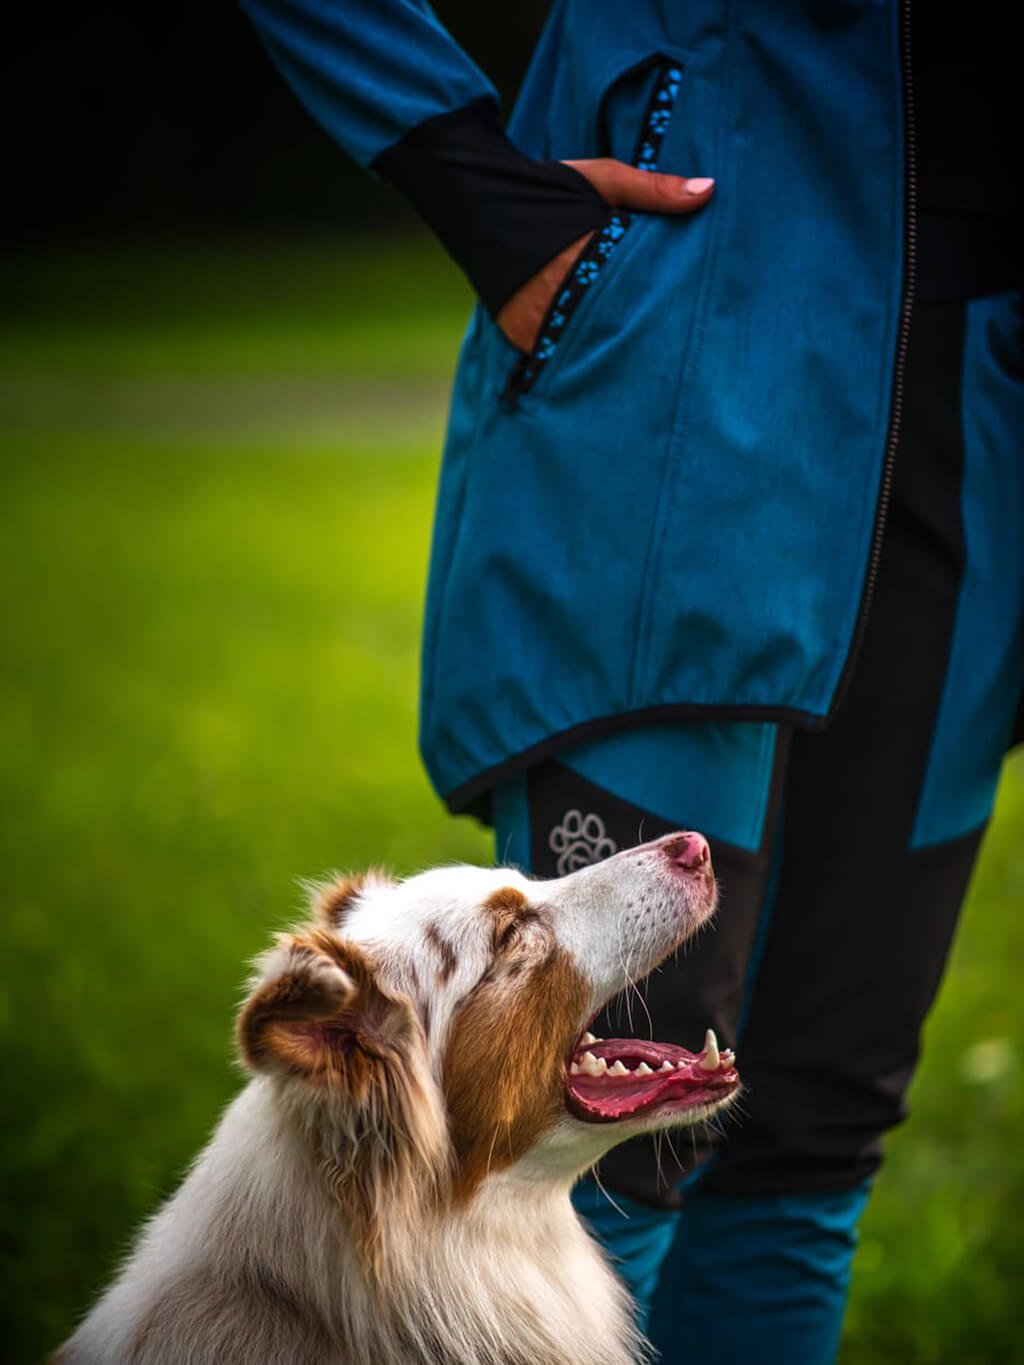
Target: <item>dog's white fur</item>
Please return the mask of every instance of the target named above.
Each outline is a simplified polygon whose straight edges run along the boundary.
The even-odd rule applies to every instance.
[[[573,1180],[616,1141],[677,1119],[655,1118],[595,1125],[549,1108],[549,1077],[507,1091],[524,1110],[494,1130],[483,1166],[465,1120],[458,1138],[455,1109],[486,1112],[489,1092],[468,1066],[458,1075],[459,1028],[473,1024],[477,1034],[462,1041],[498,1073],[531,1021],[516,1012],[533,985],[530,1010],[544,1004],[544,1033],[562,1033],[544,1065],[560,1070],[587,1020],[611,995],[643,976],[712,912],[713,877],[683,876],[667,867],[662,840],[551,882],[532,881],[511,869],[442,868],[396,883],[372,878],[346,894],[330,887],[320,895],[320,929],[284,938],[262,961],[242,1025],[243,1052],[256,1073],[228,1110],[179,1191],[149,1223],[119,1277],[55,1359],[68,1365],[410,1365],[624,1365],[643,1356],[627,1294],[576,1216],[567,1197]],[[337,1048],[342,1035],[346,1047],[367,1044],[368,1100],[333,1053],[319,1073],[316,1048]],[[365,1034],[320,1034],[319,1027],[370,1000],[380,1016]],[[357,996],[345,952],[372,969],[372,984]],[[555,963],[571,1000],[545,999]],[[493,1020],[494,1047],[479,1036],[481,1017]],[[534,1134],[527,1108],[544,1104]]]

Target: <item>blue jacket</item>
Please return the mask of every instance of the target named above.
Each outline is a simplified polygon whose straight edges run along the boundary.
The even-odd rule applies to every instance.
[[[900,9],[894,0],[786,0],[740,5],[714,0],[559,0],[552,10],[508,128],[513,141],[533,158],[612,156],[682,174],[716,177],[712,203],[692,218],[610,215],[586,280],[578,281],[561,323],[554,308],[536,355],[526,366],[479,306],[464,341],[454,391],[435,522],[423,659],[421,746],[433,781],[455,810],[473,806],[503,772],[609,727],[676,717],[776,718],[820,726],[836,702],[869,598],[894,438],[908,238]],[[364,165],[422,121],[492,93],[489,83],[419,0],[242,0],[278,63],[315,116]],[[1020,641],[1002,621],[1003,687],[1019,686]],[[996,309],[980,348],[996,347],[1011,323]],[[1011,420],[1024,418],[1018,389]],[[1017,546],[1009,571],[1024,571]]]

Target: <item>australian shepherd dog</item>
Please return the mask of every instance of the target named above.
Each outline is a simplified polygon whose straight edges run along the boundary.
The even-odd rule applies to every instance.
[[[54,1359],[64,1365],[627,1365],[645,1355],[627,1293],[570,1205],[571,1184],[613,1145],[633,1135],[705,1119],[730,1102],[740,1088],[733,1057],[709,1034],[701,1051],[636,1039],[596,1039],[586,1030],[600,1006],[651,970],[712,916],[716,890],[707,844],[698,833],[675,833],[551,881],[532,880],[514,870],[443,867],[396,882],[379,875],[335,882],[315,892],[311,921],[280,937],[260,961],[236,1027],[240,1056],[251,1075],[177,1193],[149,1222],[116,1281]]]

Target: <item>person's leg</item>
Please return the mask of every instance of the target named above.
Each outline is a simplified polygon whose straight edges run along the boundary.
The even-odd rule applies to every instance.
[[[727,892],[718,928],[688,956],[688,993],[657,977],[653,1027],[658,1035],[686,1043],[707,1007],[730,1044],[738,1040],[747,1114],[717,1155],[684,1184],[685,1210],[655,1298],[651,1335],[669,1365],[675,1360],[823,1362],[830,1360],[839,1334],[855,1226],[884,1130],[898,1120],[917,1048],[918,1028],[934,992],[991,795],[1021,682],[1020,600],[1005,585],[1020,580],[1022,461],[997,457],[1014,401],[1020,416],[1020,379],[1005,372],[989,385],[988,403],[967,414],[963,429],[974,462],[964,485],[958,414],[942,410],[938,397],[958,402],[960,377],[997,359],[1007,320],[995,303],[975,310],[969,327],[955,310],[926,315],[914,338],[905,431],[876,599],[852,691],[829,733],[797,739],[778,850],[785,856],[773,918],[766,837],[733,878],[726,849],[715,850]],[[660,795],[662,827],[644,816],[646,772],[638,765],[628,771],[633,843],[677,825],[702,825],[701,765],[660,764],[653,785],[661,794],[666,770],[684,776],[680,805]],[[680,1186],[659,1184],[650,1151],[631,1146],[603,1164],[610,1189],[679,1218]],[[638,1240],[608,1214],[594,1220],[614,1256],[617,1236],[630,1247],[622,1271],[642,1289],[668,1240],[662,1223]],[[530,809],[566,775],[542,771],[519,783],[507,808],[523,862],[531,857]],[[757,924],[772,926],[755,992],[724,1022],[716,1011],[759,954]],[[724,984],[717,992],[708,946],[716,946]],[[539,849],[546,826],[535,817],[531,843]],[[723,929],[733,945],[727,952],[718,943]],[[986,653],[974,644],[983,625]],[[729,792],[714,790],[727,812]],[[588,774],[599,755],[591,745]]]
[[[780,884],[739,1047],[746,1114],[693,1190],[655,1296],[650,1331],[665,1363],[825,1365],[838,1345],[856,1222],[881,1159],[882,1135],[905,1116],[905,1094],[917,1059],[921,1026],[937,989],[989,807],[1022,678],[1020,573],[1024,471],[1019,444],[993,442],[1007,395],[982,419],[983,399],[973,397],[961,423],[961,379],[985,368],[984,310],[945,307],[920,310],[912,338],[905,421],[875,599],[848,695],[829,730],[794,735],[785,785]],[[985,650],[971,643],[984,617]],[[1022,414],[1019,377],[1015,410]]]
[[[787,1314],[785,1350],[809,1336],[820,1343],[822,1326],[831,1339],[841,1319],[855,1224],[867,1191],[813,1198],[698,1200],[695,1185],[722,1137],[734,1134],[735,1125],[726,1119],[720,1130],[681,1130],[661,1144],[649,1139],[623,1144],[602,1161],[601,1184],[588,1177],[575,1188],[574,1203],[610,1256],[636,1299],[642,1327],[660,1281],[663,1291],[651,1331],[664,1350],[690,1341],[692,1330],[664,1320],[665,1299],[676,1300],[683,1282],[688,1315],[705,1300],[712,1306],[726,1286],[752,1332],[763,1332],[766,1308],[777,1318],[787,1289],[800,1312]],[[750,981],[770,923],[776,874],[768,835],[785,755],[773,753],[774,781],[761,782],[753,764],[734,788],[759,809],[760,847],[754,851],[712,840],[713,856],[723,895],[714,927],[683,959],[651,978],[645,990],[650,1025],[639,1003],[620,998],[593,1028],[601,1036],[640,1031],[695,1047],[710,1022],[726,1046],[741,1038]],[[503,789],[496,802],[499,856],[542,875],[560,875],[592,859],[695,822],[684,814],[671,821],[643,810],[563,764],[550,763]],[[659,781],[672,772],[686,774],[679,787],[695,789],[683,812],[701,804],[700,791],[714,783],[715,764],[699,761],[722,747],[720,734],[711,742],[701,726],[681,732],[619,736],[606,753],[604,744],[590,746],[578,764],[611,784],[630,786],[619,767],[628,755],[634,762],[632,792],[648,766],[639,761],[660,755]],[[695,1264],[680,1274],[680,1263],[693,1252]],[[708,1328],[719,1318],[718,1307],[711,1306]],[[757,1274],[747,1283],[749,1269],[760,1262]]]
[[[758,949],[759,914],[770,869],[768,831],[773,827],[788,735],[764,724],[661,727],[614,734],[541,765],[493,793],[497,858],[544,876],[558,876],[624,848],[682,827],[698,827],[709,837],[721,896],[713,927],[644,985],[644,997],[620,997],[592,1026],[599,1036],[641,1033],[698,1048],[708,1026],[714,1027],[723,1046],[733,1045],[740,1023],[751,961]],[[580,1183],[573,1195],[575,1204],[609,1252],[644,1312],[677,1227],[682,1199],[679,1186],[686,1174],[705,1159],[716,1132],[685,1130],[666,1141],[638,1140],[613,1151],[603,1162],[604,1179],[615,1188],[611,1201],[591,1178]]]

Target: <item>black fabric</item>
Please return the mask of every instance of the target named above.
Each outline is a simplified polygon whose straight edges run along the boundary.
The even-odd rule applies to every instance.
[[[921,4],[912,7],[910,41],[917,152],[919,202],[925,210],[992,219],[1020,213],[1019,176],[1023,105],[1020,75],[1020,51],[1012,12],[995,0],[982,0],[972,6],[969,23],[953,6]]]
[[[989,218],[975,215],[924,210],[920,215],[917,249],[917,285],[914,296],[920,303],[950,303],[1024,287],[1024,218],[1001,217]]]
[[[934,999],[981,834],[915,852],[909,847],[941,697],[965,559],[960,504],[963,457],[960,406],[965,309],[919,307],[911,334],[904,417],[876,597],[846,703],[829,729],[819,735],[795,734],[787,773],[780,881],[765,953],[758,971],[742,1045],[744,1068],[752,1081],[745,1119],[706,1178],[707,1189],[732,1194],[844,1188],[872,1175],[881,1160],[882,1133],[903,1119],[905,1094],[917,1059],[921,1022]]]
[[[882,1134],[900,1120],[917,1053],[920,1027],[938,985],[981,833],[921,851],[909,847],[948,659],[965,554],[960,506],[963,454],[959,407],[965,308],[960,306],[918,308],[910,335],[903,427],[875,597],[850,689],[830,728],[822,732],[791,731],[776,777],[778,819],[770,810],[762,850],[755,856],[712,847],[723,890],[715,928],[686,955],[651,978],[647,995],[655,1036],[691,1046],[710,1023],[737,1052],[746,1089],[737,1118],[724,1121],[724,1137],[682,1133],[658,1155],[650,1139],[613,1149],[600,1166],[608,1187],[657,1206],[678,1206],[683,1175],[704,1163],[703,1187],[720,1194],[763,1195],[850,1189],[878,1168]],[[608,814],[621,847],[666,831],[664,824],[621,802],[598,800],[599,791],[554,762],[532,772],[527,792],[539,863],[552,812],[574,805]],[[751,992],[742,992],[754,950],[764,943]],[[605,1024],[614,1037],[620,1006],[613,1005]],[[764,940],[756,933],[763,909],[770,915]]]
[[[563,163],[534,161],[520,153],[500,128],[495,103],[485,97],[453,112],[422,123],[375,159],[372,169],[399,189],[413,204],[466,275],[488,311],[494,316],[513,294],[565,247],[599,226],[609,210],[605,201],[580,173]]]
[[[615,850],[627,848],[672,832],[676,827],[592,783],[553,759],[529,769],[527,776],[528,799],[530,822],[530,870],[535,875],[551,878],[564,875],[595,860],[602,852],[600,845],[606,839],[611,839]],[[566,829],[566,812],[579,811],[585,819],[589,812],[598,812],[599,828]]]
[[[973,9],[967,24],[952,6],[920,4],[912,10],[911,48],[919,225],[917,297],[924,302],[951,302],[1024,286],[1024,199],[1019,172],[1021,136],[1024,132],[1024,104],[1019,73],[1019,44],[1009,35],[1009,11],[983,0],[980,13]]]
[[[699,951],[687,951],[647,979],[642,992],[653,1022],[653,1037],[697,1049],[707,1027],[713,1027],[722,1046],[736,1046],[748,964],[757,934],[764,887],[770,871],[770,843],[754,853],[717,840],[709,840],[720,895],[714,929],[699,939]],[[666,822],[593,783],[553,759],[531,769],[527,776],[531,872],[543,877],[561,876],[594,859],[593,831],[581,830],[583,848],[578,859],[565,855],[561,837],[552,847],[552,834],[565,826],[566,812],[577,811],[602,823],[603,833],[620,850],[673,832],[679,824]],[[675,1166],[664,1144],[660,1164],[650,1141],[641,1137],[619,1145],[602,1163],[602,1178],[617,1190],[647,1203],[673,1206],[681,1200],[675,1186],[686,1170],[708,1159],[716,1133],[702,1128],[688,1132],[675,1144],[686,1159],[686,1167]],[[636,1029],[636,1002],[620,995],[597,1016],[591,1027],[598,1037],[630,1036]],[[775,828],[790,731],[783,731],[778,742],[765,830]]]

